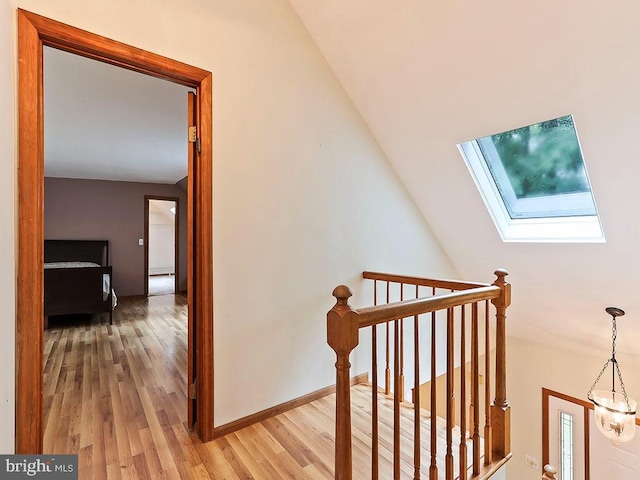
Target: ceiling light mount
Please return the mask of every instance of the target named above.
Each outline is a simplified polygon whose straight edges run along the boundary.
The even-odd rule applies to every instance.
[[[615,350],[617,333],[616,317],[624,316],[625,312],[617,307],[608,307],[604,310],[612,317],[612,357],[606,361],[602,369],[588,392],[587,398],[595,404],[594,410],[597,427],[603,435],[615,443],[623,443],[632,439],[635,433],[635,426],[637,402],[627,396]],[[600,379],[605,372],[610,363],[612,370],[612,386],[611,391],[605,390],[594,390]],[[616,392],[616,377],[620,387],[620,393]]]

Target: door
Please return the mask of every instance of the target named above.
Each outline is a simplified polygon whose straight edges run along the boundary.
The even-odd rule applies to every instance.
[[[565,399],[550,395],[548,403],[549,458],[548,463],[557,467],[559,480],[588,480],[586,469],[585,432],[588,427],[585,423],[585,407]],[[591,478],[602,478],[597,476]]]
[[[197,378],[196,371],[197,359],[196,327],[197,323],[195,303],[196,297],[194,280],[196,275],[196,267],[193,248],[189,248],[187,256],[188,327],[188,415],[188,428],[194,429],[197,419]],[[194,213],[195,205],[194,197],[195,189],[196,159],[198,154],[197,149],[198,145],[196,139],[197,135],[195,131],[197,123],[197,108],[196,95],[188,91],[188,110],[189,142],[187,143],[188,153],[187,208],[188,213],[187,222],[187,231],[188,245],[194,245],[196,222]]]

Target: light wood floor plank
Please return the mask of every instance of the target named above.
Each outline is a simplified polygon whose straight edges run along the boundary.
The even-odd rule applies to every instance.
[[[78,453],[81,479],[145,480],[150,479],[281,480],[333,480],[335,395],[331,395],[205,444],[186,429],[187,383],[187,329],[186,300],[184,296],[167,295],[133,299],[122,298],[114,314],[114,324],[110,327],[106,318],[74,318],[71,322],[57,324],[53,318],[45,334],[44,361],[44,448],[47,453]],[[352,389],[354,480],[370,479],[371,431],[371,388],[360,384]],[[392,444],[393,402],[380,395],[380,478],[392,479]],[[404,408],[401,419],[403,431],[401,435],[402,479],[413,478],[412,412]],[[442,429],[438,441],[440,478],[444,478],[445,437]],[[428,472],[429,442],[422,442],[423,479]],[[429,439],[430,418],[427,411],[422,414],[423,439]],[[435,422],[442,428],[442,418]]]

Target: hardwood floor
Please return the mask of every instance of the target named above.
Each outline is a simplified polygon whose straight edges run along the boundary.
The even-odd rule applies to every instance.
[[[175,293],[175,275],[171,274],[172,275],[155,275],[147,277],[148,285],[148,295],[151,296],[171,294]]]
[[[186,309],[184,296],[167,295],[134,300],[124,298],[114,313],[114,324],[110,327],[106,318],[101,322],[96,318],[78,324],[53,325],[45,333],[44,383],[45,427],[44,446],[47,453],[78,453],[81,479],[213,479],[228,480],[333,479],[335,395],[331,395],[205,444],[186,430]],[[352,388],[354,479],[370,479],[371,425],[371,396],[369,387],[363,385]],[[392,479],[391,460],[392,402],[383,398],[380,404],[380,479]],[[413,478],[411,413],[407,408],[402,417],[402,478]],[[422,477],[427,478],[429,461],[428,442],[422,442]],[[429,416],[424,411],[422,425],[422,439],[428,439]],[[438,443],[439,457],[444,457],[445,446],[441,437]],[[444,478],[443,458],[439,458],[440,478]]]

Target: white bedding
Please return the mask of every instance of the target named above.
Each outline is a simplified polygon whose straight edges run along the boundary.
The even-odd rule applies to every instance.
[[[63,268],[83,268],[100,267],[101,265],[93,262],[75,261],[73,262],[49,262],[44,264],[44,269]],[[112,293],[112,310],[117,306],[117,297],[115,291],[110,286],[110,275],[106,274],[103,274],[103,301],[108,299],[110,289]]]
[[[96,267],[100,267],[100,265],[96,263],[91,262],[77,261],[72,262],[53,262],[45,263],[44,266],[45,269],[54,268],[79,268]]]

